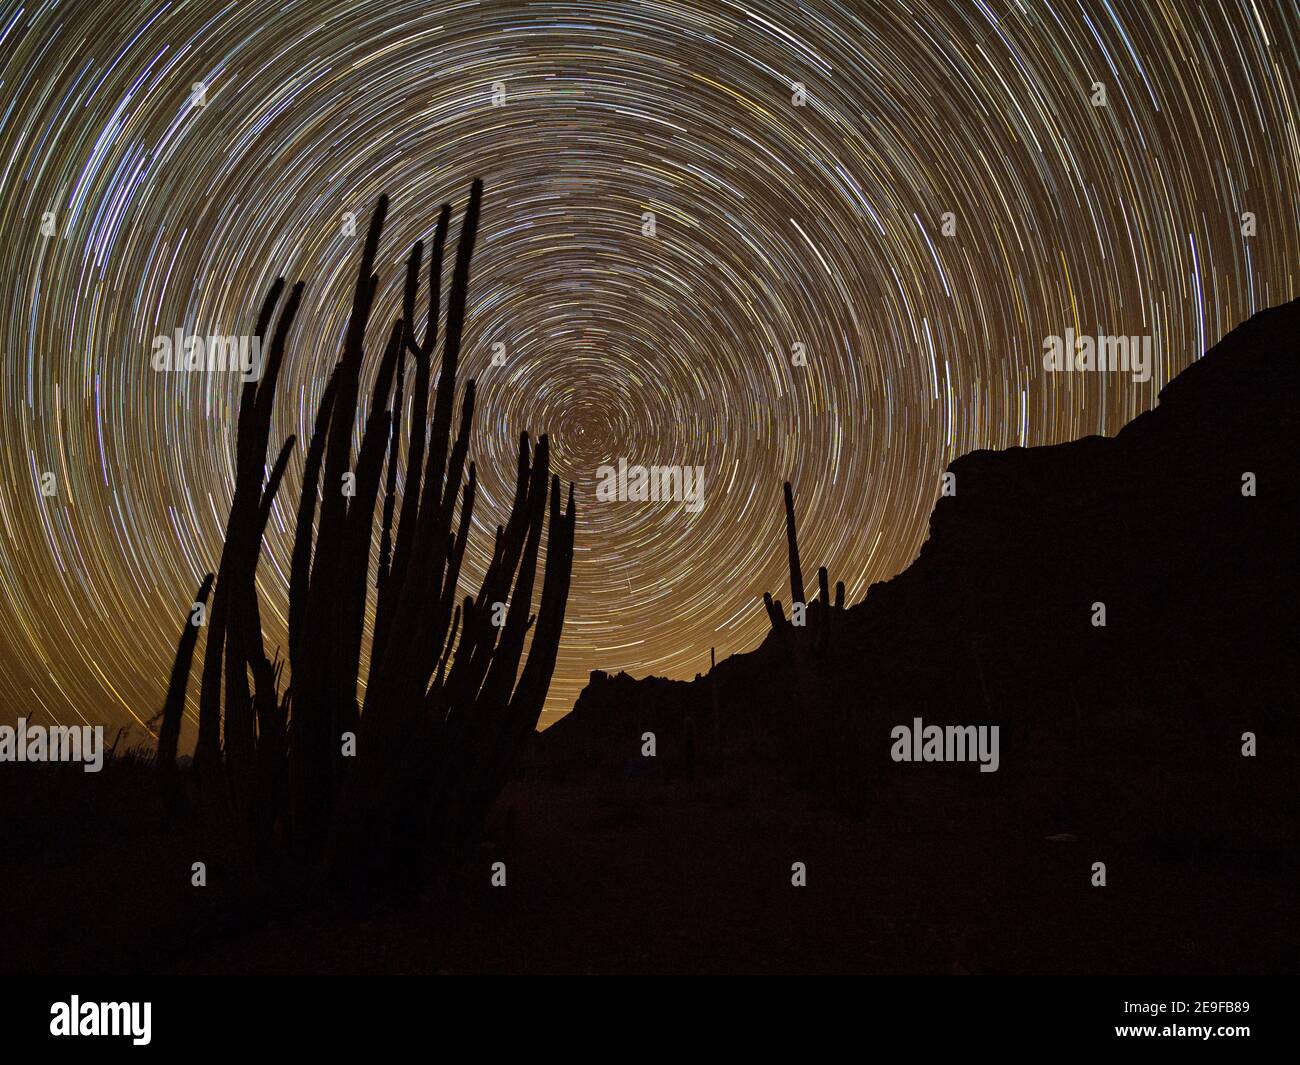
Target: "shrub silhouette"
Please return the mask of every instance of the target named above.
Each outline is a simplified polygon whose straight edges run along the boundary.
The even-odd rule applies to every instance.
[[[452,207],[443,205],[430,254],[428,311],[422,339],[413,328],[424,246],[418,241],[408,256],[402,315],[393,325],[375,376],[359,450],[352,454],[368,323],[378,285],[374,266],[388,201],[381,195],[366,238],[343,350],[324,391],[306,454],[290,570],[288,688],[280,692],[284,663],[265,652],[255,580],[263,533],[294,443],[290,435],[263,481],[277,381],[304,285],[294,285],[279,314],[263,374],[243,387],[238,418],[235,487],[207,623],[194,768],[203,811],[234,818],[262,868],[285,848],[301,861],[327,864],[338,886],[419,882],[468,846],[508,775],[514,757],[537,723],[553,673],[569,590],[575,519],[572,484],[562,509],[559,479],[549,474],[547,437],[520,437],[514,503],[476,596],[456,599],[475,497],[476,467],[467,461],[475,398],[474,381],[465,385],[457,434],[450,438],[471,260],[482,198],[482,182],[475,180],[462,223],[448,301],[441,364],[429,423],[432,359],[437,343],[442,266]],[[164,711],[160,770],[165,788],[175,794],[175,745],[197,632],[189,625],[182,632]],[[357,703],[375,510],[383,487],[375,617],[363,705]],[[398,508],[396,469],[402,444],[407,356],[415,370],[404,492]],[[284,291],[281,277],[262,304],[256,335],[264,337]],[[530,613],[544,524],[548,532],[538,612]],[[347,733],[355,736],[355,758],[342,755]],[[501,627],[494,623],[494,604],[508,604]]]

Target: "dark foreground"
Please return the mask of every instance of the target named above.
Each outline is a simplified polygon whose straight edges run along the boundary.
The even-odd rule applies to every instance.
[[[1157,797],[1082,780],[1072,792],[1090,794],[1086,818],[1059,800],[1054,782],[1001,773],[980,777],[973,766],[920,766],[881,789],[860,819],[819,807],[811,796],[755,780],[609,779],[585,782],[515,781],[493,812],[492,838],[454,879],[417,899],[387,903],[363,916],[341,909],[311,882],[270,892],[239,874],[221,842],[188,826],[166,831],[146,768],[118,763],[97,777],[7,765],[0,901],[10,918],[0,948],[0,969],[20,973],[466,973],[1277,973],[1300,969],[1300,884],[1289,839],[1241,853],[1225,842],[1233,836],[1163,820]],[[207,862],[208,886],[190,886],[193,861]],[[1090,886],[1092,862],[1106,862],[1107,887]],[[491,865],[505,862],[507,886],[491,887]],[[793,862],[807,866],[807,887],[791,886]],[[1283,796],[1259,795],[1261,812]]]

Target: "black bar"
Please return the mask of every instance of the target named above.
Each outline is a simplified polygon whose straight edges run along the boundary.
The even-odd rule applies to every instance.
[[[1295,1047],[1294,985],[1273,978],[1213,977],[1003,977],[965,980],[940,977],[866,977],[838,983],[778,981],[667,981],[642,978],[573,982],[516,981],[507,991],[497,981],[488,998],[481,984],[426,977],[40,977],[6,990],[0,1009],[6,1060],[10,1050],[45,1051],[72,1048],[89,1053],[113,1047],[172,1058],[177,1052],[205,1059],[218,1052],[292,1049],[294,1058],[315,1048],[336,1055],[352,1047],[370,1052],[460,1044],[464,1054],[500,1057],[517,1041],[532,1054],[598,1053],[605,1059],[636,1048],[639,1056],[659,1045],[667,1052],[716,1045],[736,1051],[751,1044],[765,1055],[803,1050],[809,1061],[849,1052],[861,1056],[1003,1051],[1108,1050],[1128,1045],[1134,1053],[1183,1054],[1189,1047],[1210,1047],[1215,1056],[1239,1060],[1255,1052]],[[52,1016],[75,996],[83,1016],[89,1003],[149,1003],[148,1044],[138,1045],[130,1035],[51,1035]]]

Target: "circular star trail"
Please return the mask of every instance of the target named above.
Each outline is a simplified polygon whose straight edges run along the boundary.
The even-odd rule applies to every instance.
[[[517,432],[551,433],[555,469],[577,487],[580,520],[568,620],[544,724],[569,708],[592,668],[689,677],[719,656],[755,647],[768,629],[760,594],[784,585],[780,483],[793,481],[805,568],[825,563],[855,601],[916,557],[945,465],[963,452],[1110,434],[1155,403],[1159,389],[1232,325],[1297,293],[1300,21],[1292,4],[1247,0],[973,0],[969,2],[435,2],[27,3],[0,6],[0,345],[0,526],[0,688],[7,716],[140,727],[160,708],[177,634],[201,574],[216,567],[233,480],[237,380],[229,373],[155,373],[149,360],[155,336],[246,334],[274,277],[307,283],[277,398],[272,447],[292,431],[305,439],[343,335],[367,216],[381,191],[391,195],[369,366],[400,307],[401,264],[412,240],[429,237],[441,203],[462,204],[475,175],[487,183],[461,366],[480,388],[474,438],[481,492],[464,580],[475,587],[510,499]],[[1152,376],[1047,373],[1043,339],[1065,332],[1154,336]],[[618,463],[704,467],[704,507],[596,500],[597,467]],[[279,495],[258,574],[269,647],[284,646],[287,567],[303,455],[300,445]]]

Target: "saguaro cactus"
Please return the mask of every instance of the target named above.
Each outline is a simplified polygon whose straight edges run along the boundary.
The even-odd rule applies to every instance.
[[[355,885],[380,872],[417,878],[471,840],[523,743],[536,726],[554,670],[568,596],[576,517],[572,486],[562,507],[559,479],[550,474],[548,438],[521,437],[514,503],[476,597],[459,598],[458,583],[475,500],[477,472],[467,461],[475,400],[474,381],[465,384],[457,437],[450,437],[471,262],[482,198],[482,183],[475,180],[461,225],[431,423],[428,419],[431,366],[440,308],[442,260],[452,208],[443,206],[431,246],[427,326],[418,340],[412,325],[424,247],[417,242],[408,258],[402,317],[395,322],[375,374],[358,452],[352,455],[368,324],[379,282],[374,269],[388,203],[381,196],[366,237],[344,348],[322,397],[306,454],[290,570],[287,698],[279,696],[280,664],[266,659],[254,575],[270,505],[293,447],[288,438],[263,487],[262,478],[276,383],[303,286],[296,285],[281,313],[262,381],[245,386],[240,408],[235,490],[208,628],[196,755],[200,789],[212,805],[248,816],[256,839],[267,844],[277,821],[300,859],[329,862],[339,880]],[[384,487],[373,633],[364,705],[357,706],[370,563],[380,486]],[[166,707],[183,700],[189,666],[184,633]],[[415,366],[411,422],[403,433],[407,353]],[[257,334],[265,332],[284,286],[277,280],[263,306]],[[533,592],[544,527],[548,530],[540,600],[533,614]],[[408,440],[404,498],[398,506],[396,469],[403,439]],[[491,625],[492,604],[509,603],[503,628]]]

